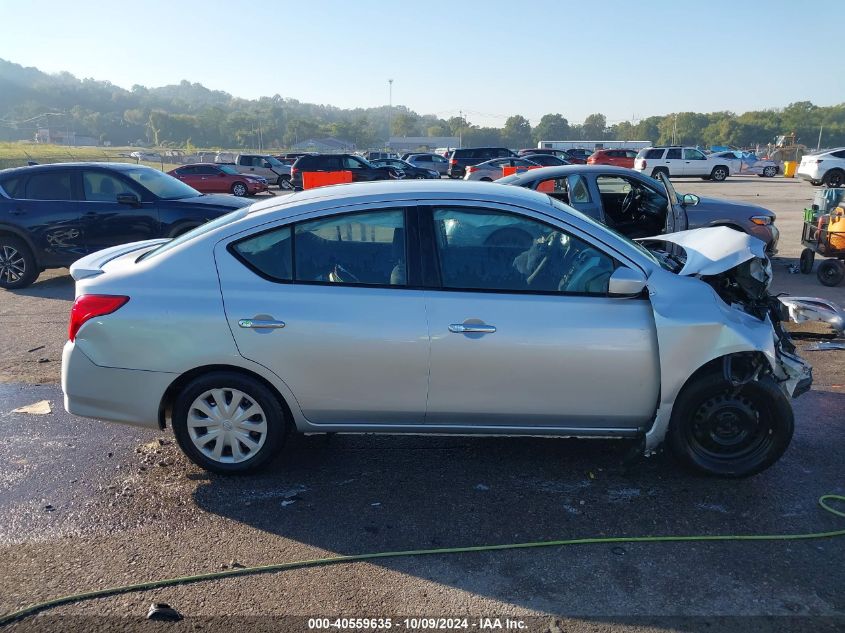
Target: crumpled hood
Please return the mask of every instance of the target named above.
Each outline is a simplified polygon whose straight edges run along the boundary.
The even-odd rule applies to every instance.
[[[684,249],[686,256],[686,262],[678,274],[684,276],[700,275],[707,276],[725,272],[753,258],[766,259],[765,242],[747,234],[727,227],[706,227],[645,238],[641,241],[660,241],[676,244]]]

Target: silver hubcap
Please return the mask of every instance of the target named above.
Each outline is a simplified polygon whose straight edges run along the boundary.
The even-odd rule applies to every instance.
[[[209,459],[222,463],[238,463],[254,457],[264,445],[267,434],[267,422],[265,414],[260,405],[247,394],[235,389],[221,388],[207,391],[194,400],[189,410],[187,424],[190,437],[195,447]]]
[[[236,185],[234,189],[234,194],[237,196],[243,196],[245,193],[245,188],[241,185]]]
[[[11,246],[3,245],[0,251],[0,280],[9,283],[14,283],[20,280],[24,275],[26,268],[25,260],[19,251]]]

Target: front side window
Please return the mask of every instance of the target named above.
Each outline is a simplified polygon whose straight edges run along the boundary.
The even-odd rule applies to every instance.
[[[132,194],[140,197],[138,190],[132,187],[127,183],[111,174],[97,171],[85,171],[83,174],[83,188],[85,200],[89,201],[108,202],[116,202],[118,194]]]
[[[684,160],[706,160],[706,157],[700,151],[693,149],[684,149]]]
[[[358,170],[366,168],[366,165],[361,161],[351,156],[347,156],[342,159],[344,169],[353,169]]]
[[[151,168],[136,168],[122,171],[129,178],[161,199],[172,200],[196,197],[202,195],[195,189],[173,177]]]
[[[24,196],[26,199],[39,200],[73,200],[71,189],[71,176],[70,172],[61,172],[53,170],[33,175],[28,179]]]
[[[404,210],[387,210],[375,212],[348,214],[299,223],[295,226],[295,280],[300,281],[401,286],[406,284],[406,268]]]
[[[437,208],[432,211],[442,286],[447,289],[513,292],[548,292],[605,295],[615,265],[614,260],[585,242],[557,228],[523,216],[485,209]]]

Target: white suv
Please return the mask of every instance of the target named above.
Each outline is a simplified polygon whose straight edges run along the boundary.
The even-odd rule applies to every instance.
[[[694,147],[665,146],[645,148],[640,151],[635,160],[634,169],[654,177],[661,172],[671,177],[682,176],[695,176],[707,180],[724,181],[730,174],[730,168],[726,161],[712,155],[707,155]]]
[[[814,185],[824,184],[829,187],[833,188],[845,185],[845,148],[839,148],[828,151],[804,156],[796,172],[799,177],[810,182]]]

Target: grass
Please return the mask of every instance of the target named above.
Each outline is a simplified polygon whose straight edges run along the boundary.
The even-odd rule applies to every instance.
[[[105,162],[116,162],[137,163],[136,159],[129,157],[129,153],[138,149],[129,147],[81,147],[27,143],[20,143],[0,142],[0,169],[24,166],[30,161],[41,163],[50,163],[84,161]],[[162,162],[154,162],[142,161],[141,164],[162,170]],[[163,166],[163,171],[169,171],[179,165],[165,162]]]

